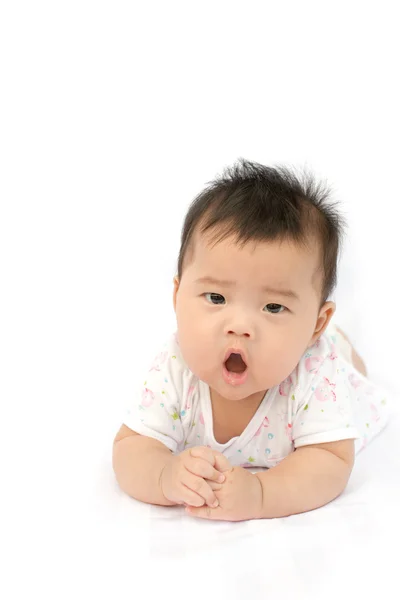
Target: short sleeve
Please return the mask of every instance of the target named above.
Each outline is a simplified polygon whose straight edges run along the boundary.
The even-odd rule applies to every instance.
[[[180,404],[182,381],[182,370],[180,362],[178,349],[175,342],[171,339],[157,355],[149,369],[144,375],[143,379],[126,411],[123,421],[129,428],[140,434],[156,439],[166,445],[175,454],[183,440],[184,435],[182,426]]]
[[[298,448],[307,445],[332,442],[347,439],[358,439],[360,435],[355,423],[355,418],[352,391],[348,378],[349,374],[347,364],[336,356],[330,355],[325,358],[317,371],[313,376],[306,392],[302,397],[293,416],[292,432],[294,447]]]

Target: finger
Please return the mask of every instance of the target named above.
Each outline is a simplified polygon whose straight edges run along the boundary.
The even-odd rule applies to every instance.
[[[206,502],[204,498],[191,489],[187,487],[183,482],[182,484],[179,493],[180,500],[179,504],[182,504],[194,507],[199,507],[203,506]]]
[[[190,450],[190,456],[194,457],[195,458],[201,458],[208,462],[211,466],[214,466],[215,462],[215,460],[214,451],[210,448],[203,446],[197,446],[199,447],[195,447]]]
[[[233,467],[227,458],[222,454],[218,452],[214,452],[215,457],[215,461],[214,468],[223,473],[226,472],[232,471]]]
[[[189,506],[185,508],[185,511],[188,515],[199,518],[213,520],[227,520],[222,507],[212,508],[208,506],[204,506],[199,508]]]
[[[222,483],[218,483],[214,481],[205,479],[206,482],[210,487],[213,491],[217,491],[221,490],[224,484]]]
[[[218,506],[218,501],[213,490],[211,488],[202,477],[198,477],[192,474],[187,471],[182,478],[182,483],[192,491],[201,497],[210,506]],[[196,506],[200,506],[197,503]]]
[[[217,470],[213,467],[205,460],[201,458],[197,458],[187,457],[184,463],[186,469],[191,473],[202,478],[217,481],[221,483],[225,480],[225,476],[221,472]]]

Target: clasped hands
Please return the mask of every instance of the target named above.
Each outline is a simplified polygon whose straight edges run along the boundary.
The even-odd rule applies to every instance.
[[[173,455],[164,467],[161,473],[159,482],[161,491],[167,500],[174,503],[184,505],[187,513],[195,517],[216,520],[238,521],[261,518],[263,502],[263,489],[261,481],[258,477],[242,467],[233,467],[224,455],[207,447],[199,446],[188,449],[177,455]]]

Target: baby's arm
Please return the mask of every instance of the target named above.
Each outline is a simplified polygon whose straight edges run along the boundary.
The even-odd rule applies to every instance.
[[[354,440],[347,439],[340,441],[304,446],[297,449],[283,460],[279,465],[265,472],[255,474],[262,484],[263,492],[263,508],[261,518],[274,518],[287,516],[312,510],[327,504],[341,494],[347,485],[354,463]]]
[[[221,488],[221,483],[225,480],[225,476],[214,467],[216,461],[215,454],[210,448],[204,447],[189,448],[177,455],[173,455],[171,451],[161,442],[155,439],[138,434],[123,424],[114,441],[113,452],[113,466],[116,477],[121,489],[134,498],[143,502],[168,506],[179,504],[186,504],[192,506],[202,506],[205,502],[210,506],[218,505],[214,490]],[[229,461],[218,452],[219,462],[225,469],[230,467]]]
[[[114,441],[113,448],[113,467],[117,481],[121,489],[130,496],[147,503],[169,506],[176,504],[167,500],[161,490],[159,483],[161,472],[172,456],[171,452],[161,441],[137,434],[123,424]]]

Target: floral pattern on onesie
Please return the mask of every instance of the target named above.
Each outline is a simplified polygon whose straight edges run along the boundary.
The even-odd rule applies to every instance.
[[[314,345],[307,350],[292,373],[278,385],[267,391],[256,413],[241,435],[221,444],[214,439],[212,412],[209,386],[190,371],[180,352],[177,333],[173,334],[154,359],[125,414],[124,423],[134,431],[158,440],[164,444],[174,453],[178,453],[189,447],[208,446],[224,454],[232,464],[247,467],[273,467],[297,448],[307,445],[355,438],[357,452],[368,444],[386,425],[388,418],[388,397],[383,389],[373,384],[356,370],[340,350],[334,326],[330,325]]]

